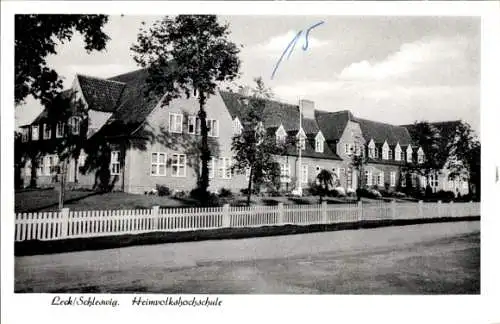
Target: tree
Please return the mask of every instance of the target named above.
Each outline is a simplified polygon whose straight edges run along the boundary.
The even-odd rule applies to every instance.
[[[86,52],[103,50],[110,38],[102,31],[102,27],[108,22],[108,17],[104,15],[63,15],[29,14],[29,15],[15,15],[15,105],[22,104],[28,95],[32,95],[36,99],[40,100],[43,105],[48,104],[61,91],[63,83],[56,71],[48,66],[46,60],[47,56],[57,54],[56,49],[57,42],[62,43],[72,40],[75,31],[83,35]]]
[[[229,25],[219,23],[215,15],[181,15],[173,18],[167,17],[154,23],[150,30],[143,30],[139,33],[137,43],[131,48],[134,53],[134,60],[144,68],[148,68],[147,93],[163,98],[162,105],[166,107],[172,99],[185,95],[186,97],[197,96],[199,107],[198,117],[200,121],[201,136],[200,157],[202,162],[201,175],[198,185],[202,198],[206,200],[209,183],[208,170],[208,162],[211,156],[208,144],[208,129],[206,121],[206,103],[208,98],[214,94],[219,84],[226,81],[232,81],[239,75],[240,63],[238,56],[240,50],[238,46],[229,40]]]
[[[266,182],[273,182],[276,172],[273,171],[280,168],[274,160],[274,155],[279,154],[282,148],[278,145],[273,137],[268,135],[263,125],[264,119],[265,101],[272,96],[270,89],[265,87],[262,78],[255,78],[256,87],[251,98],[247,98],[248,102],[241,117],[242,128],[241,133],[234,136],[232,140],[232,149],[235,155],[233,158],[233,170],[241,173],[248,172],[247,199],[247,205],[250,205],[253,185],[258,186]]]
[[[445,166],[449,156],[450,144],[446,137],[441,134],[438,128],[426,121],[419,122],[415,122],[412,136],[415,146],[412,150],[422,148],[424,155],[423,161],[419,161],[414,159],[412,164],[406,165],[406,171],[418,173],[426,178],[428,184],[430,183],[429,176],[438,172]]]
[[[449,178],[459,177],[467,181],[468,179],[469,193],[475,192],[477,198],[480,198],[480,181],[481,165],[480,160],[481,146],[479,141],[468,123],[461,121],[456,127],[449,145],[450,149],[449,154],[449,163],[448,168],[450,169]]]
[[[328,170],[324,169],[322,169],[318,174],[316,178],[319,186],[318,190],[319,188],[320,203],[322,203],[324,197],[328,191],[329,190],[329,186],[333,185],[333,177],[332,173]]]
[[[357,184],[357,200],[360,201],[361,197],[358,190],[364,187],[363,181],[364,179],[364,168],[368,161],[368,157],[365,153],[365,149],[363,136],[357,135],[354,138],[355,150],[352,154],[350,164],[354,170],[358,171]]]

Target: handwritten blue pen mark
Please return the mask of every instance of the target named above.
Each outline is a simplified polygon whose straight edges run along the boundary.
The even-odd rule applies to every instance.
[[[285,55],[288,51],[287,60],[288,60],[293,52],[296,44],[303,32],[301,29],[287,46],[283,52],[281,56],[275,65],[271,77],[271,79],[273,79],[279,66],[283,59]],[[323,22],[325,21],[320,21],[307,29],[305,35],[305,41],[302,47],[302,50],[305,51],[308,49],[309,45],[309,39],[308,39],[310,31],[315,28],[325,23]]]

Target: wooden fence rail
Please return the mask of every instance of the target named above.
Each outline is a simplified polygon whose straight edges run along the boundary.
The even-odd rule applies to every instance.
[[[16,214],[15,227],[15,241],[36,240],[50,240],[130,234],[137,234],[160,231],[165,232],[188,231],[227,228],[245,228],[267,226],[351,223],[363,221],[392,220],[425,219],[449,217],[480,216],[480,203],[473,202],[467,203],[425,203],[421,201],[417,203],[384,203],[327,205],[326,203],[314,205],[285,206],[281,203],[275,206],[231,207],[227,205],[220,207],[196,208],[176,208],[162,209],[156,206],[151,209],[88,211],[70,211],[67,207],[57,212],[29,213],[22,213]]]

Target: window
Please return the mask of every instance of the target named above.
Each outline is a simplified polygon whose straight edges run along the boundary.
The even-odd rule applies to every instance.
[[[388,158],[389,160],[393,160],[393,150],[389,148],[388,153]]]
[[[387,160],[389,157],[389,150],[385,145],[382,150],[382,159]]]
[[[182,133],[183,114],[173,113],[169,113],[169,128],[170,132],[175,133]]]
[[[218,175],[219,178],[227,179],[231,179],[232,175],[231,164],[231,158],[223,157],[221,158],[219,158]]]
[[[22,142],[27,142],[29,139],[29,129],[27,128],[23,128],[22,131],[22,139],[21,137]]]
[[[209,179],[213,179],[214,178],[215,164],[215,160],[212,158],[211,157],[207,164],[208,170],[208,175]],[[202,169],[202,162],[201,160],[199,165],[200,171],[200,175],[201,177]]]
[[[80,132],[80,118],[78,117],[71,117],[68,122],[69,126],[69,130],[72,135],[78,135]]]
[[[190,134],[194,134],[198,135],[202,132],[200,132],[199,119],[195,116],[189,116],[188,121],[188,133]]]
[[[370,158],[375,158],[376,154],[375,153],[375,147],[369,147],[368,152],[369,159]]]
[[[64,135],[64,130],[65,126],[63,122],[58,122],[56,125],[56,138],[62,138]]]
[[[46,139],[50,139],[51,137],[51,126],[48,124],[44,124],[43,129],[43,138]]]
[[[384,172],[379,172],[378,177],[378,184],[379,186],[383,186],[384,184]]]
[[[395,151],[395,160],[397,161],[401,161],[401,152],[402,154],[400,146],[398,146],[400,145],[396,146]]]
[[[395,171],[391,171],[390,174],[390,185],[391,187],[395,187],[396,183],[396,173]]]
[[[35,126],[31,126],[32,132],[32,140],[35,141],[39,139],[39,126],[37,125],[33,125]]]
[[[278,145],[282,145],[285,144],[286,138],[286,133],[282,125],[280,125],[280,126],[276,132],[275,134],[276,138],[276,141]]]
[[[410,146],[407,150],[407,162],[410,163],[412,162],[412,151]]]
[[[360,156],[362,151],[362,145],[358,144],[355,144],[354,147],[355,154],[356,156]]]
[[[58,163],[58,159],[57,155],[48,155],[43,158],[43,162],[40,167],[41,167],[42,171],[42,175],[49,176],[54,172],[54,170]]]
[[[82,167],[85,165],[85,160],[86,162],[87,155],[82,151],[79,156],[78,159],[78,164],[81,168]]]
[[[372,174],[370,170],[366,170],[365,173],[365,184],[368,186],[372,186]]]
[[[218,120],[211,119],[207,119],[206,122],[207,122],[208,132],[208,136],[211,137],[218,137],[219,135],[219,133]]]
[[[235,118],[233,121],[233,126],[232,124],[233,130],[233,134],[236,135],[241,135],[242,133],[242,126],[238,118]]]
[[[151,154],[151,175],[154,176],[166,176],[166,153],[160,152],[154,152],[152,153]]]
[[[308,181],[308,166],[306,165],[302,165],[301,168],[301,182],[303,183],[307,183]]]
[[[280,181],[283,183],[289,183],[290,181],[290,165],[287,163],[281,163],[280,166]]]
[[[417,160],[418,164],[420,164],[424,163],[424,155],[423,151],[419,151],[417,156]]]
[[[316,139],[315,144],[315,151],[321,153],[325,152],[324,151],[324,141],[319,139]]]
[[[111,152],[110,167],[111,175],[119,175],[121,170],[120,163],[120,152],[118,151],[113,151]]]
[[[427,178],[425,176],[421,176],[421,187],[426,188],[427,186]]]
[[[185,177],[186,175],[186,155],[184,154],[172,154],[172,171],[171,175],[174,177]]]

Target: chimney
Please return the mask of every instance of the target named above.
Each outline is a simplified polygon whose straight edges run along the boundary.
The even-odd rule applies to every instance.
[[[300,107],[304,118],[313,119],[314,119],[314,115],[315,107],[314,101],[303,99],[302,98],[299,102]]]

